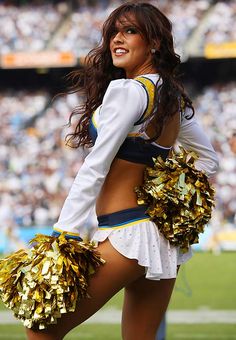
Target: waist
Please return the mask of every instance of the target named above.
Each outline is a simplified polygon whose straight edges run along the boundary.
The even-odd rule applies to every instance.
[[[113,213],[97,216],[98,221],[98,225],[99,229],[107,229],[111,228],[114,229],[118,229],[129,226],[146,221],[150,221],[150,216],[146,213],[147,207],[146,205],[136,207],[122,210]]]
[[[138,206],[137,201],[137,195],[134,188],[141,186],[143,183],[143,177],[144,171],[146,167],[145,165],[128,162],[117,158],[115,158],[112,163],[111,167],[102,187],[98,197],[96,201],[96,211],[97,215],[102,215],[109,214],[113,212],[131,208]]]

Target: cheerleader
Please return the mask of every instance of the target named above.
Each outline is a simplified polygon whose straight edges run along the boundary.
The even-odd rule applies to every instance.
[[[68,136],[67,142],[75,147],[93,146],[77,175],[62,208],[59,219],[53,228],[53,236],[58,238],[62,234],[79,242],[83,242],[79,231],[84,225],[95,205],[98,222],[98,227],[91,239],[97,243],[97,250],[104,261],[90,277],[87,292],[89,297],[80,298],[74,311],[62,314],[55,324],[47,325],[46,329],[41,330],[34,326],[26,329],[28,340],[60,340],[72,329],[82,323],[102,307],[112,297],[124,287],[124,300],[122,316],[122,339],[127,340],[154,340],[156,332],[167,308],[176,279],[178,267],[192,256],[190,247],[184,250],[179,246],[172,244],[160,231],[148,213],[148,201],[138,205],[136,189],[143,186],[145,169],[154,167],[154,159],[161,157],[163,161],[168,157],[175,143],[180,143],[185,150],[197,152],[196,168],[209,176],[214,174],[218,165],[216,154],[206,135],[195,119],[193,106],[177,76],[177,68],[181,60],[174,50],[171,23],[159,9],[148,3],[129,2],[123,4],[112,12],[104,24],[101,44],[89,53],[83,70],[76,71],[71,75],[75,91],[81,91],[85,96],[85,103],[72,112],[71,119],[79,118],[74,132]]]

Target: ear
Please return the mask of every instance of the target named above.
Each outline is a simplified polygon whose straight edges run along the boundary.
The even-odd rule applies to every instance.
[[[160,41],[158,40],[152,40],[152,43],[151,41],[150,47],[151,53],[155,53],[155,52],[159,51],[160,47]]]

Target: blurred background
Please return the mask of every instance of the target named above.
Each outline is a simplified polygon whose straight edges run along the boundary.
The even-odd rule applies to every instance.
[[[86,54],[99,43],[101,37],[100,30],[103,22],[112,10],[125,1],[94,0],[48,1],[39,0],[31,1],[0,1],[0,215],[0,253],[7,254],[23,246],[37,233],[51,233],[52,224],[56,221],[65,198],[85,155],[83,150],[71,149],[65,146],[64,139],[69,130],[66,126],[71,110],[82,101],[77,94],[61,96],[55,95],[66,90],[66,75],[72,70],[83,67],[83,61]],[[181,70],[186,88],[194,103],[197,117],[201,122],[219,156],[220,168],[213,180],[216,190],[216,205],[211,222],[202,236],[198,245],[194,246],[195,254],[193,259],[181,269],[169,313],[167,339],[236,339],[236,266],[235,261],[236,237],[236,0],[223,1],[203,0],[148,1],[160,8],[172,21],[176,50],[183,62]],[[68,338],[93,339],[120,339],[119,326],[110,322],[106,327],[98,325],[91,334],[91,326],[82,326],[80,333],[74,333]],[[9,332],[8,322],[3,320],[0,326],[0,339],[25,339],[17,330],[15,334]],[[179,317],[172,313],[183,311],[192,315],[193,309],[200,317],[186,325],[187,316]],[[121,305],[122,292],[106,307],[119,312]],[[92,232],[97,223],[92,215],[84,230]],[[213,318],[207,319],[205,312]]]

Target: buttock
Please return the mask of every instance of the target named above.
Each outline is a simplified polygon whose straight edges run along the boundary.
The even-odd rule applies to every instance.
[[[146,277],[148,279],[154,280],[174,278],[177,276],[177,267],[188,260],[192,255],[191,249],[186,253],[182,253],[179,247],[173,246],[169,242],[159,231],[157,227],[148,214],[146,214],[147,206],[141,206],[130,209],[127,209],[110,214],[98,216],[98,229],[93,236],[92,241],[101,242],[108,238],[113,247],[124,256],[131,259],[136,259],[140,265],[145,267]]]

